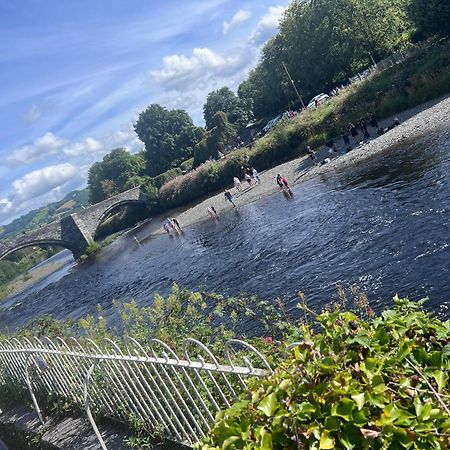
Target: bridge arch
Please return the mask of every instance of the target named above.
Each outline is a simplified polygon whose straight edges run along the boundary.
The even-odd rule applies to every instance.
[[[110,214],[114,211],[120,208],[125,206],[136,205],[145,206],[145,201],[140,199],[124,199],[112,205],[104,211],[102,213],[97,220],[95,225],[93,229],[92,236],[96,236],[99,227]]]
[[[47,246],[51,245],[65,248],[71,251],[73,254],[76,253],[76,249],[73,243],[61,240],[53,239],[35,239],[37,240],[32,240],[19,243],[0,254],[0,261],[15,252],[22,249],[37,246]]]

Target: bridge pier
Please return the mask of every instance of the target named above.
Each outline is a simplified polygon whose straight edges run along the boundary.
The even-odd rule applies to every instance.
[[[74,214],[61,219],[61,234],[62,240],[73,243],[72,252],[75,259],[80,258],[84,253],[89,244],[91,237],[86,235],[80,228],[76,222]]]

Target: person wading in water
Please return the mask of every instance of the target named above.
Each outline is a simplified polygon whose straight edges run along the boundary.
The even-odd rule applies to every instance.
[[[236,205],[233,200],[232,194],[227,190],[225,190],[224,195],[226,200],[227,200],[232,204],[235,209],[236,207]]]

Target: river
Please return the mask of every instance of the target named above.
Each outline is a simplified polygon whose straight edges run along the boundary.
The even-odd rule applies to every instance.
[[[128,301],[134,298],[142,305],[151,303],[154,293],[168,294],[173,281],[183,287],[217,292],[228,295],[253,294],[266,299],[282,298],[295,316],[296,291],[303,290],[310,306],[317,308],[337,298],[336,285],[356,285],[367,294],[373,308],[377,311],[390,304],[394,293],[414,299],[429,297],[428,306],[443,318],[450,318],[450,248],[450,188],[449,181],[450,159],[450,130],[446,129],[425,146],[406,147],[374,158],[365,164],[331,173],[297,185],[293,189],[294,197],[288,201],[280,192],[222,215],[219,223],[207,221],[188,228],[183,237],[170,239],[166,234],[153,237],[150,233],[151,224],[144,225],[137,232],[142,241],[140,246],[135,243],[131,234],[125,234],[88,261],[75,266],[69,252],[62,253],[60,258],[66,258],[66,264],[56,272],[1,304],[0,309],[0,330],[12,329],[23,325],[36,316],[51,313],[57,318],[77,317],[96,312],[96,305],[101,304],[105,313],[114,322],[112,300]]]

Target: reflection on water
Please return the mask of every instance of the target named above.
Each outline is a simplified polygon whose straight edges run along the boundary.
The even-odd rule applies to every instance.
[[[424,149],[422,144],[388,153],[366,164],[330,175],[324,180],[313,180],[294,187],[292,199],[287,200],[280,193],[222,215],[219,223],[208,221],[187,230],[183,237],[144,239],[150,233],[145,227],[139,231],[140,247],[131,236],[123,236],[93,258],[75,268],[58,281],[35,287],[8,301],[0,314],[0,329],[12,324],[17,326],[40,314],[51,313],[60,318],[68,316],[76,317],[94,312],[96,304],[101,303],[106,313],[111,313],[111,300],[128,301],[133,298],[141,304],[148,304],[156,292],[166,294],[175,280],[182,286],[233,295],[247,293],[266,298],[282,297],[295,314],[296,292],[302,289],[312,307],[322,305],[336,298],[336,284],[347,286],[356,284],[366,291],[373,306],[381,309],[396,292],[411,298],[430,296],[430,306],[445,317],[450,317],[449,252],[450,187],[448,178],[450,137],[448,129]]]

